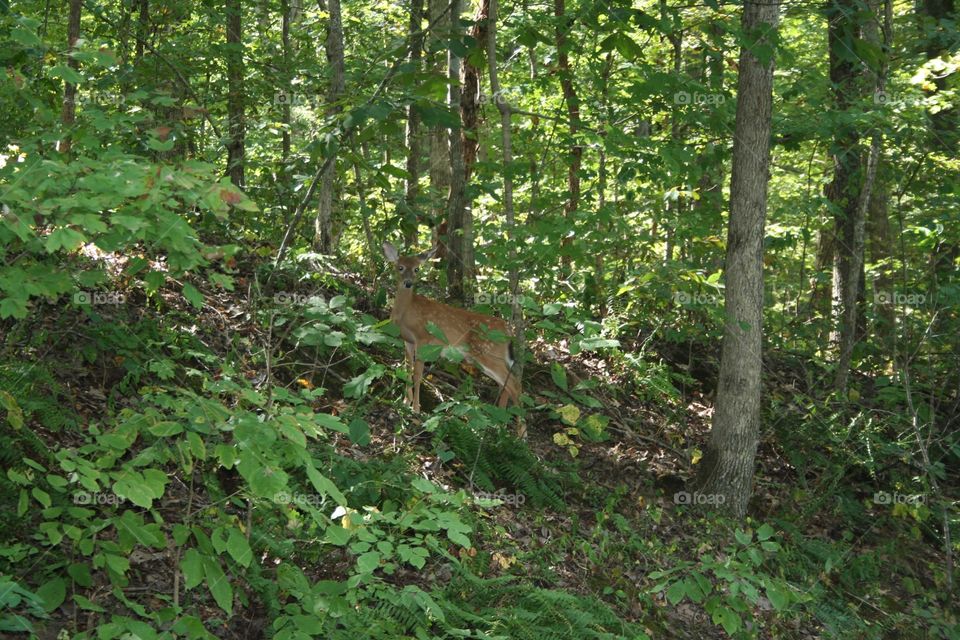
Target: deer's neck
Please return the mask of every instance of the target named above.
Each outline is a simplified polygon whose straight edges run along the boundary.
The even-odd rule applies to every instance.
[[[414,291],[413,287],[409,288],[404,287],[401,282],[397,288],[393,310],[392,317],[395,320],[402,318],[410,307],[414,298]]]

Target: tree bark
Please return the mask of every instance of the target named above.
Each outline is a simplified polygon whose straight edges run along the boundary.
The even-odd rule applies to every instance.
[[[513,355],[515,363],[508,374],[522,383],[523,362],[525,350],[524,327],[519,295],[519,278],[516,245],[516,227],[513,197],[513,180],[510,168],[512,163],[511,106],[502,93],[498,78],[496,50],[496,37],[498,6],[497,0],[489,0],[489,14],[487,36],[487,55],[491,92],[500,113],[503,169],[503,202],[506,234],[508,239],[509,281],[511,296],[511,325],[513,336]],[[522,422],[518,435],[522,438],[526,434]]]
[[[430,128],[429,139],[429,175],[432,195],[431,202],[432,223],[435,229],[439,227],[446,216],[446,201],[449,195],[451,177],[450,152],[449,134],[445,128],[438,125]],[[449,16],[444,20],[443,15],[447,8],[447,2],[443,0],[428,0],[428,12],[430,24],[436,24],[435,33],[439,33],[443,37],[448,37],[450,30],[440,25],[449,25]],[[434,54],[433,68],[437,74],[443,73],[443,60],[439,54]],[[441,38],[434,36],[437,41]]]
[[[923,15],[933,23],[929,27],[935,33],[925,42],[925,52],[928,60],[938,58],[949,52],[952,43],[956,36],[955,28],[950,25],[956,23],[957,18],[954,0],[922,0],[918,5]],[[930,115],[930,147],[950,154],[955,154],[960,138],[958,134],[958,115],[960,111],[955,105]],[[933,79],[938,91],[947,89],[947,77],[938,77]]]
[[[144,53],[144,44],[147,40],[149,28],[149,0],[138,0],[138,22],[137,26],[134,65],[135,67],[142,60]]]
[[[227,147],[228,154],[227,165],[227,173],[235,186],[242,188],[245,183],[244,170],[245,142],[244,83],[244,68],[241,19],[242,13],[242,0],[226,0],[226,41],[227,45],[226,58],[228,89],[227,104],[229,127]]]
[[[461,118],[461,131],[450,131],[451,187],[448,201],[447,248],[448,296],[452,299],[465,303],[473,288],[474,263],[473,263],[473,220],[466,191],[476,154],[476,118],[479,97],[479,72],[476,67],[465,60],[462,61],[451,52],[448,59],[448,74],[451,83],[450,96],[451,108],[459,108]],[[460,33],[459,18],[462,11],[461,0],[453,0],[451,4],[457,10],[450,13],[454,24],[454,38]],[[480,4],[476,18],[485,25],[489,7],[487,2]],[[474,25],[471,36],[485,35],[478,29],[480,22]]]
[[[730,199],[730,214],[725,272],[726,285],[725,324],[717,401],[711,436],[696,482],[699,492],[739,519],[745,515],[751,493],[760,417],[761,395],[763,296],[763,246],[769,167],[773,74],[773,60],[760,60],[746,43],[741,43]],[[745,0],[742,20],[743,34],[759,34],[758,44],[775,42],[779,11],[779,0]]]
[[[340,0],[328,0],[326,8],[322,0],[318,0],[321,10],[326,9],[328,16],[325,48],[328,65],[330,69],[330,78],[328,87],[326,113],[328,118],[333,118],[343,110],[339,101],[344,92],[345,83],[344,74],[345,65],[344,54],[344,41]],[[334,216],[333,212],[336,183],[336,162],[337,148],[332,142],[325,153],[334,159],[327,165],[321,176],[318,210],[315,225],[315,248],[320,254],[330,255],[335,252],[336,236],[334,229]]]
[[[582,163],[583,148],[578,138],[581,127],[580,108],[580,101],[576,90],[570,65],[568,51],[570,47],[568,35],[573,25],[573,19],[566,14],[565,0],[554,0],[554,12],[556,23],[557,70],[562,93],[567,110],[569,133],[571,141],[567,181],[568,196],[564,209],[568,230],[572,232],[575,228],[574,214],[579,207],[580,193],[580,171]],[[568,233],[561,242],[561,258],[565,274],[570,272],[571,266],[570,244],[572,239]]]
[[[855,339],[856,301],[858,296],[859,270],[863,254],[862,220],[859,216],[861,165],[860,135],[855,125],[847,121],[841,121],[836,124],[831,152],[833,160],[833,178],[826,192],[834,213],[834,230],[835,246],[833,268],[833,342],[839,354],[835,385],[839,390],[845,388],[847,372],[841,370],[849,367],[849,358]],[[850,52],[860,34],[858,0],[833,0],[826,10],[828,25],[829,74],[832,87],[834,111],[844,113],[851,109],[860,94],[857,67]]]
[[[407,151],[404,208],[403,213],[406,243],[409,248],[415,246],[420,221],[417,206],[419,192],[421,149],[420,121],[415,104],[410,104],[407,109],[406,138]],[[412,73],[419,71],[422,55],[423,36],[422,31],[423,9],[423,0],[410,0],[409,37],[411,41],[408,57]]]
[[[64,136],[59,142],[57,150],[64,154],[69,154],[72,144],[68,130],[75,123],[76,115],[76,107],[77,85],[69,82],[65,82],[61,116],[64,132]],[[72,51],[75,47],[80,35],[82,0],[70,0],[69,7],[67,38],[68,50]],[[68,55],[68,65],[76,71],[79,67],[79,62],[73,57]]]
[[[881,132],[874,129],[861,185],[855,184],[856,174],[852,173],[843,177],[847,185],[843,188],[839,187],[831,194],[837,198],[837,212],[836,225],[839,242],[835,265],[835,299],[839,294],[839,351],[834,386],[839,392],[846,392],[854,349],[858,336],[859,315],[862,311],[863,276],[866,218],[881,152]],[[842,109],[849,108],[857,84],[851,63],[839,48],[852,46],[850,40],[861,28],[856,18],[855,3],[846,8],[838,3],[836,13],[831,16],[830,33],[831,80],[835,80],[834,88],[836,105]],[[865,38],[880,42],[882,52],[878,68],[873,71],[872,95],[877,96],[885,92],[887,64],[892,36],[892,8],[887,0],[882,3],[874,5],[883,16],[881,21],[872,20],[866,25]],[[854,158],[859,169],[859,140],[855,131],[844,133],[837,146],[848,158]],[[854,143],[848,147],[839,146],[849,141]],[[834,164],[843,170],[842,161]]]

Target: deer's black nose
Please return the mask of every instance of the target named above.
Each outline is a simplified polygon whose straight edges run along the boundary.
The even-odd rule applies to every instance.
[[[413,282],[409,280],[405,280],[404,283],[405,288],[412,288],[413,286]]]

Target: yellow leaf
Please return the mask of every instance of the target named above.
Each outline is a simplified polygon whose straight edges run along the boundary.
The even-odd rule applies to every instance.
[[[567,404],[559,409],[558,412],[560,414],[562,421],[569,425],[575,425],[580,416],[580,410],[575,406],[571,404]]]
[[[694,448],[692,452],[691,460],[691,464],[697,464],[701,460],[703,455],[702,451],[698,448]]]
[[[572,442],[565,433],[555,433],[553,437],[554,443],[560,446],[566,446],[572,444]]]
[[[570,452],[571,457],[575,458],[579,455],[579,451],[578,447],[572,445],[568,447],[569,454]]]
[[[512,556],[504,555],[498,552],[494,552],[492,557],[493,559],[501,569],[507,569],[511,566],[517,562],[516,558]]]

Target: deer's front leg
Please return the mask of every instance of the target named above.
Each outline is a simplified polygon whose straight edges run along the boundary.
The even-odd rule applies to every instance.
[[[420,388],[424,367],[424,363],[422,359],[416,359],[414,363],[413,372],[414,387],[413,388],[413,411],[419,413],[420,409]]]
[[[416,351],[415,347],[412,343],[404,342],[406,358],[408,369],[414,382],[410,384],[406,384],[405,395],[405,400],[407,405],[413,407],[415,411],[419,409],[414,404],[414,388],[416,379],[415,374]]]

